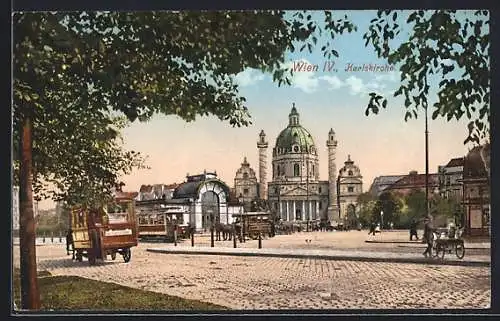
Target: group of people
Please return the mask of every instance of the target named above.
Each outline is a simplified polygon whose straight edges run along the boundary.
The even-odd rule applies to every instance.
[[[433,246],[436,236],[436,230],[433,225],[433,218],[430,214],[423,219],[424,227],[423,240],[427,246],[423,254],[426,257],[432,256],[432,252]],[[413,220],[410,226],[410,240],[411,242],[414,236],[418,242],[419,239],[417,232],[417,228],[418,222],[415,220]],[[448,224],[448,237],[453,238],[457,237],[458,227],[453,223]]]

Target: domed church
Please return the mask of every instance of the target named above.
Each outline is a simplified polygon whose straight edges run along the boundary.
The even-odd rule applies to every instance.
[[[341,184],[346,186],[339,191],[336,164],[336,155],[337,143],[333,129],[328,132],[326,143],[328,151],[328,180],[320,180],[319,171],[318,147],[309,131],[300,124],[300,117],[294,103],[288,118],[288,125],[277,137],[272,153],[272,180],[267,183],[267,150],[268,144],[264,130],[260,132],[257,144],[259,152],[259,171],[258,194],[261,199],[267,198],[271,207],[283,221],[289,221],[328,220],[332,222],[344,219],[347,211],[339,211],[340,207],[344,208],[351,204],[357,208],[356,199],[357,195],[361,194],[361,175],[359,169],[355,166],[356,185],[351,188],[349,180],[342,180]],[[345,165],[354,166],[353,161],[349,158]],[[350,194],[348,198],[342,196],[346,193]],[[347,169],[344,167],[341,174]],[[338,206],[341,201],[343,206]],[[245,168],[248,164],[242,164]]]

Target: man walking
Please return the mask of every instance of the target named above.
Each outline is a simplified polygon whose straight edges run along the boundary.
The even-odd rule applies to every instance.
[[[66,247],[67,255],[70,255],[70,251],[71,251],[73,255],[72,259],[76,258],[75,257],[74,251],[75,253],[74,246],[74,245],[72,233],[72,229],[71,228],[67,231],[66,238]]]
[[[427,247],[423,254],[425,257],[432,256],[433,237],[432,218],[429,214],[424,220],[424,237],[427,244]]]
[[[376,226],[374,221],[372,221],[370,225],[370,229],[368,235],[373,234],[371,235],[375,235]]]
[[[418,242],[418,239],[419,241],[417,230],[417,221],[414,219],[413,219],[410,224],[410,241],[414,240],[413,239],[414,236]]]

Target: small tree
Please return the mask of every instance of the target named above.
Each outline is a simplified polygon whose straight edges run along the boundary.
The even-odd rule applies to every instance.
[[[376,203],[372,213],[372,217],[374,221],[379,222],[383,219],[383,221],[381,225],[382,227],[386,227],[390,224],[388,223],[398,221],[400,216],[403,205],[404,204],[401,197],[398,195],[389,191],[384,191],[386,192],[381,193]],[[383,218],[382,217],[381,212],[383,211]]]

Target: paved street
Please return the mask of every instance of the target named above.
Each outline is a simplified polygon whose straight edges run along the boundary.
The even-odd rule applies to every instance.
[[[75,275],[173,295],[215,303],[235,309],[309,309],[372,308],[487,308],[490,303],[490,268],[396,263],[284,258],[161,254],[146,252],[152,243],[141,243],[132,250],[132,261],[126,265],[119,256],[116,261],[101,262],[96,266],[89,266],[87,261],[73,263],[62,245],[51,245],[37,246],[38,270],[48,270],[55,275]],[[367,249],[371,244],[359,241],[353,233],[338,240],[343,235],[331,233],[327,236],[316,235],[316,241],[320,244],[330,237],[338,249],[342,243],[344,249],[361,246]],[[294,242],[287,239],[294,236],[281,236],[268,240],[267,244],[279,244],[282,238],[293,243],[303,236],[311,233],[295,234]],[[397,244],[376,244],[387,249],[397,249]],[[18,266],[18,246],[13,253]],[[253,241],[244,244],[251,247]]]

